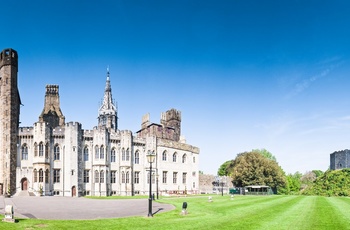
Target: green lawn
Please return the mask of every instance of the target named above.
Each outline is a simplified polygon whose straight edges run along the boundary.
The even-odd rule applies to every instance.
[[[236,196],[232,201],[228,195],[223,197],[214,194],[212,203],[208,202],[208,196],[180,198],[164,198],[159,201],[176,205],[176,210],[169,212],[160,214],[156,214],[153,218],[141,217],[84,221],[55,221],[28,219],[19,219],[17,224],[4,223],[0,223],[0,229],[107,229],[213,229],[289,229],[328,229],[350,229],[350,198],[346,197],[327,197],[305,196]],[[184,216],[180,215],[182,204],[185,200],[188,204],[188,215]]]

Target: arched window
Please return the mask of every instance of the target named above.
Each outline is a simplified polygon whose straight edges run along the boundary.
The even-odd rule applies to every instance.
[[[122,148],[122,161],[125,161],[125,150],[126,149]]]
[[[100,173],[100,183],[104,183],[104,172],[103,169]]]
[[[40,142],[39,145],[39,157],[42,157],[44,153],[44,146],[42,142]]]
[[[126,183],[129,183],[129,172],[126,172]]]
[[[104,159],[104,147],[103,144],[100,148],[100,159]]]
[[[130,159],[130,154],[129,147],[126,151],[126,161],[129,161]]]
[[[43,182],[43,178],[44,174],[43,176],[43,171],[41,168],[39,171],[39,182]]]
[[[111,151],[111,162],[116,162],[116,152],[114,147]]]
[[[34,172],[34,182],[37,182],[38,180],[37,168],[36,170],[35,168],[33,174]]]
[[[134,156],[135,164],[139,164],[139,153],[138,149],[135,153],[135,158]]]
[[[84,149],[84,161],[89,161],[89,151],[87,146],[85,146]]]
[[[57,143],[54,147],[54,160],[60,160],[60,150],[58,145]]]
[[[176,162],[177,160],[177,155],[176,151],[173,155],[173,162]]]
[[[35,157],[38,156],[38,146],[36,142],[34,144],[34,155]]]
[[[182,157],[182,163],[186,163],[186,159],[187,157],[185,153]]]
[[[46,143],[45,148],[45,157],[47,160],[48,156],[49,148],[49,143]]]
[[[49,169],[46,169],[45,174],[45,183],[49,183]]]
[[[99,149],[97,145],[95,147],[95,159],[98,159],[99,157]]]
[[[125,173],[126,172],[122,171],[122,183],[125,183]]]
[[[162,161],[167,161],[167,153],[165,150],[162,154]]]
[[[98,170],[95,170],[95,183],[99,183],[99,174]]]
[[[22,153],[22,160],[28,160],[28,148],[26,144],[22,145],[21,151]]]

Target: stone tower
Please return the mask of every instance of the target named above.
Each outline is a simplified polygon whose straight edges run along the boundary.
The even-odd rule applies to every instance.
[[[19,122],[20,107],[21,103],[17,84],[18,80],[17,76],[18,68],[18,56],[16,51],[10,48],[8,49],[4,49],[0,54],[0,195],[9,194],[14,194],[16,190],[16,173],[17,161],[16,163],[17,155],[17,142]]]
[[[60,108],[59,90],[59,86],[57,85],[47,85],[46,88],[44,107],[43,111],[39,117],[39,122],[44,122],[49,123],[47,124],[53,128],[54,128],[58,126],[64,126],[65,122],[65,118]]]
[[[101,107],[99,108],[98,125],[100,127],[105,127],[109,129],[116,130],[118,129],[117,118],[118,120],[117,113],[117,108],[115,104],[113,103],[112,92],[111,88],[110,81],[109,69],[107,67],[107,76],[105,89],[103,101]]]
[[[161,113],[161,124],[165,126],[165,127],[169,127],[174,129],[174,135],[173,139],[176,141],[178,141],[180,140],[181,130],[181,111],[180,111],[173,109],[168,110],[168,111]]]

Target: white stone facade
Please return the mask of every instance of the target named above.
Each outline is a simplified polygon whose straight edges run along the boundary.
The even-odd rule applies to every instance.
[[[58,86],[50,85],[46,86],[45,104],[43,112],[33,127],[20,127],[18,135],[16,186],[17,194],[24,190],[36,195],[81,196],[135,195],[140,194],[145,195],[149,193],[149,164],[146,158],[147,151],[151,151],[156,155],[156,159],[152,166],[152,193],[157,194],[157,186],[159,195],[178,193],[199,193],[199,148],[186,144],[180,137],[181,113],[173,109],[161,114],[161,124],[149,123],[149,115],[144,117],[141,130],[134,134],[128,130],[118,130],[117,117],[117,109],[112,100],[110,81],[108,71],[103,105],[99,111],[98,125],[91,130],[83,130],[81,124],[77,122],[64,123],[64,118],[59,105]]]

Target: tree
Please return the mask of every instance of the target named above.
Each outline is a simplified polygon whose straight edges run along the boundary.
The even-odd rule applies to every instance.
[[[219,167],[218,172],[218,176],[228,176],[229,174],[228,167],[232,161],[233,160],[230,160],[225,162]]]
[[[301,186],[301,180],[302,174],[299,172],[297,172],[293,174],[289,174],[286,176],[287,184],[287,189],[286,194],[298,194],[300,192]]]
[[[275,161],[277,161],[275,156],[272,155],[272,153],[263,148],[261,149],[253,149],[252,152],[256,152],[262,155],[268,159]]]
[[[271,187],[276,194],[278,187],[283,187],[286,183],[284,173],[276,161],[267,158],[255,150],[251,152],[246,152],[238,154],[236,158],[232,161],[228,167],[233,184],[237,187],[244,187],[250,185],[266,185]]]

